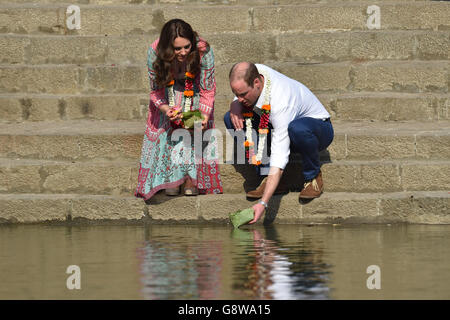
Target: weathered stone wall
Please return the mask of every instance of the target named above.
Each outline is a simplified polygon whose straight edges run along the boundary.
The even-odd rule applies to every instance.
[[[126,221],[228,221],[227,213],[250,206],[243,193],[258,183],[252,169],[226,164],[220,165],[226,195],[154,199],[154,204],[147,205],[132,196],[137,179],[137,171],[148,103],[148,77],[146,67],[146,50],[165,22],[176,17],[186,19],[211,45],[215,52],[217,91],[215,116],[218,129],[224,130],[222,119],[232,97],[227,78],[229,69],[235,62],[247,60],[266,64],[305,84],[318,96],[332,116],[336,138],[323,157],[326,194],[306,205],[299,205],[296,196],[303,182],[298,161],[287,166],[287,180],[292,192],[285,197],[273,197],[268,217],[278,212],[275,223],[349,221],[369,222],[400,221],[423,223],[449,223],[450,157],[449,87],[450,79],[450,2],[393,0],[373,1],[280,0],[190,1],[88,0],[66,1],[48,0],[36,2],[0,0],[0,222],[72,221],[77,218]],[[81,29],[70,31],[66,23],[69,4],[80,5]],[[380,25],[372,30],[370,7],[374,5],[380,8]],[[183,202],[183,213],[178,209]]]

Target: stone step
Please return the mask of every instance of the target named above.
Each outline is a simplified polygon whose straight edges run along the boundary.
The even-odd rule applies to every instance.
[[[286,75],[303,83],[314,92],[337,92],[341,93],[366,91],[373,92],[435,93],[449,93],[449,80],[450,64],[448,60],[437,60],[435,61],[381,61],[362,63],[341,62],[337,63],[309,64],[290,62],[275,62],[268,65]],[[149,93],[149,83],[147,71],[145,64],[133,65],[39,65],[35,66],[23,65],[0,65],[0,71],[3,75],[0,79],[0,93],[21,93],[34,94],[38,93],[67,94],[141,93]],[[217,95],[232,95],[229,86],[228,75],[232,64],[216,66]]]
[[[67,193],[117,195],[133,195],[137,182],[139,165],[138,161],[112,161],[90,162],[0,159],[0,193],[39,193],[52,194]],[[352,192],[356,193],[377,192],[423,191],[433,191],[450,190],[450,161],[446,160],[436,161],[342,161],[324,162],[322,169],[326,192]],[[259,181],[252,166],[221,164],[220,171],[224,189],[224,193],[244,193],[254,189],[259,185]],[[284,176],[284,182],[291,191],[300,191],[303,185],[300,161],[289,163]]]
[[[204,223],[226,223],[230,225],[229,214],[252,206],[254,202],[247,201],[244,195],[227,194],[192,197],[167,197],[162,194],[155,196],[149,205],[145,205],[144,200],[131,197],[119,197],[115,196],[63,194],[59,195],[25,194],[0,194],[0,223],[34,223],[51,222],[67,224],[80,223],[183,223],[191,222]],[[300,223],[304,224],[325,223],[334,224],[357,223],[399,223],[446,224],[450,223],[450,194],[446,191],[430,192],[369,193],[357,194],[345,192],[341,193],[328,192],[307,204],[299,204],[297,194],[290,193],[284,196],[274,196],[269,203],[269,209],[265,215],[257,224],[268,222],[284,224]]]
[[[450,33],[446,31],[399,31],[369,30],[367,31],[356,31],[306,34],[301,32],[274,34],[254,33],[218,34],[202,34],[214,50],[216,65],[246,60],[262,63],[273,61],[291,61],[305,63],[318,63],[348,61],[403,60],[445,60],[450,58]],[[145,63],[147,58],[147,48],[158,37],[153,35],[103,36],[75,36],[22,35],[0,34],[0,62],[4,64],[112,64]]]
[[[359,0],[224,0],[166,0],[74,0],[70,1],[66,0],[41,0],[40,4],[64,4],[71,5],[69,4],[84,5],[101,5],[106,6],[114,4],[128,4],[136,6],[143,6],[148,5],[152,6],[156,4],[173,5],[188,5],[197,4],[220,5],[228,5],[230,6],[238,4],[243,5],[284,5],[304,3],[335,3],[340,1],[343,3],[347,1],[352,1],[356,2]],[[0,4],[32,4],[36,1],[28,0],[0,0]],[[378,2],[391,2],[414,1],[425,1],[423,0],[378,0]],[[428,0],[432,2],[436,0]]]
[[[47,121],[88,120],[127,120],[146,121],[149,101],[149,94],[103,94],[63,95],[41,94],[1,94],[0,99],[0,122]],[[320,93],[316,95],[334,119],[356,121],[372,120],[377,121],[424,121],[449,120],[450,94],[429,93],[425,94],[409,93],[394,93],[357,92],[340,94]],[[228,110],[233,97],[229,95],[217,95],[215,103],[215,118],[217,122],[221,122],[224,115]]]
[[[374,13],[367,13],[369,6],[374,5],[373,1],[349,1],[308,3],[304,2],[297,4],[293,1],[288,5],[260,5],[254,6],[254,2],[247,4],[241,1],[236,5],[210,5],[191,3],[174,5],[162,4],[143,6],[119,5],[80,5],[81,19],[81,29],[69,30],[66,24],[68,4],[4,4],[0,6],[0,30],[4,33],[37,34],[42,33],[55,34],[102,35],[157,34],[165,22],[173,18],[180,18],[190,22],[193,28],[201,34],[208,33],[265,32],[271,33],[292,31],[311,32],[328,32],[346,30],[368,30],[368,21]],[[446,2],[428,1],[386,1],[375,4],[380,8],[380,30],[448,30],[449,24],[450,7]]]
[[[28,122],[16,124],[1,124],[0,129],[0,157],[7,158],[88,161],[93,159],[102,160],[135,160],[140,158],[143,137],[146,126],[144,122],[128,121],[64,121],[60,122]],[[398,160],[402,159],[433,160],[448,160],[450,156],[450,121],[428,122],[349,122],[333,121],[335,132],[335,139],[328,149],[329,158],[333,160]],[[227,144],[232,145],[232,139],[224,129],[224,124],[219,121],[216,125],[223,138],[223,150],[227,150]]]

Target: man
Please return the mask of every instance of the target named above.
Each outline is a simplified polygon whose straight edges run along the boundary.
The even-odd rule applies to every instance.
[[[230,111],[225,114],[224,121],[228,129],[242,130],[246,128],[243,113],[251,112],[262,115],[267,107],[262,106],[269,104],[270,110],[270,123],[273,129],[271,130],[270,167],[261,167],[261,174],[269,175],[256,190],[249,192],[247,196],[261,199],[254,207],[254,218],[249,224],[257,222],[264,212],[272,195],[277,192],[277,188],[284,170],[288,162],[291,147],[302,155],[302,168],[305,182],[303,190],[299,194],[299,199],[311,199],[319,197],[323,191],[323,182],[320,168],[319,151],[326,149],[332,142],[334,135],[329,113],[313,93],[304,85],[264,65],[247,62],[239,62],[232,67],[229,77],[231,89],[236,97],[230,106]],[[253,129],[258,129],[258,122],[253,120],[252,125]]]

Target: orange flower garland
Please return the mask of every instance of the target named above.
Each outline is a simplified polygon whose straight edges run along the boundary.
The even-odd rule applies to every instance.
[[[258,151],[256,156],[254,150],[254,144],[252,140],[252,126],[253,112],[251,111],[245,110],[242,115],[243,115],[246,125],[246,140],[244,143],[245,150],[246,152],[246,156],[250,163],[258,166],[262,164],[262,155],[269,130],[268,126],[269,122],[271,108],[270,101],[270,95],[271,85],[270,78],[268,74],[263,73],[265,80],[265,93],[264,102],[261,108],[262,113],[260,118],[260,122],[258,128],[259,138],[258,147]]]
[[[185,87],[184,92],[185,100],[183,112],[191,111],[192,105],[192,98],[194,95],[193,85],[193,81],[195,78],[195,74],[186,71],[185,76]],[[174,108],[175,104],[175,97],[173,87],[176,81],[172,80],[167,84],[168,92],[169,108]],[[181,125],[181,120],[177,120],[176,125]]]

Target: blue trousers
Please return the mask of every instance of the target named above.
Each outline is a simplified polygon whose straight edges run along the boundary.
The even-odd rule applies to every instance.
[[[334,137],[334,131],[330,120],[324,121],[320,119],[306,117],[293,120],[288,126],[288,133],[290,140],[290,144],[291,152],[301,153],[302,161],[302,168],[305,182],[313,179],[319,174],[321,162],[320,164],[319,152],[326,149],[331,143]],[[235,129],[231,121],[230,114],[228,111],[223,118],[227,129]],[[259,118],[256,114],[252,123],[254,129],[258,129]],[[270,151],[270,139],[268,139],[268,146]]]

